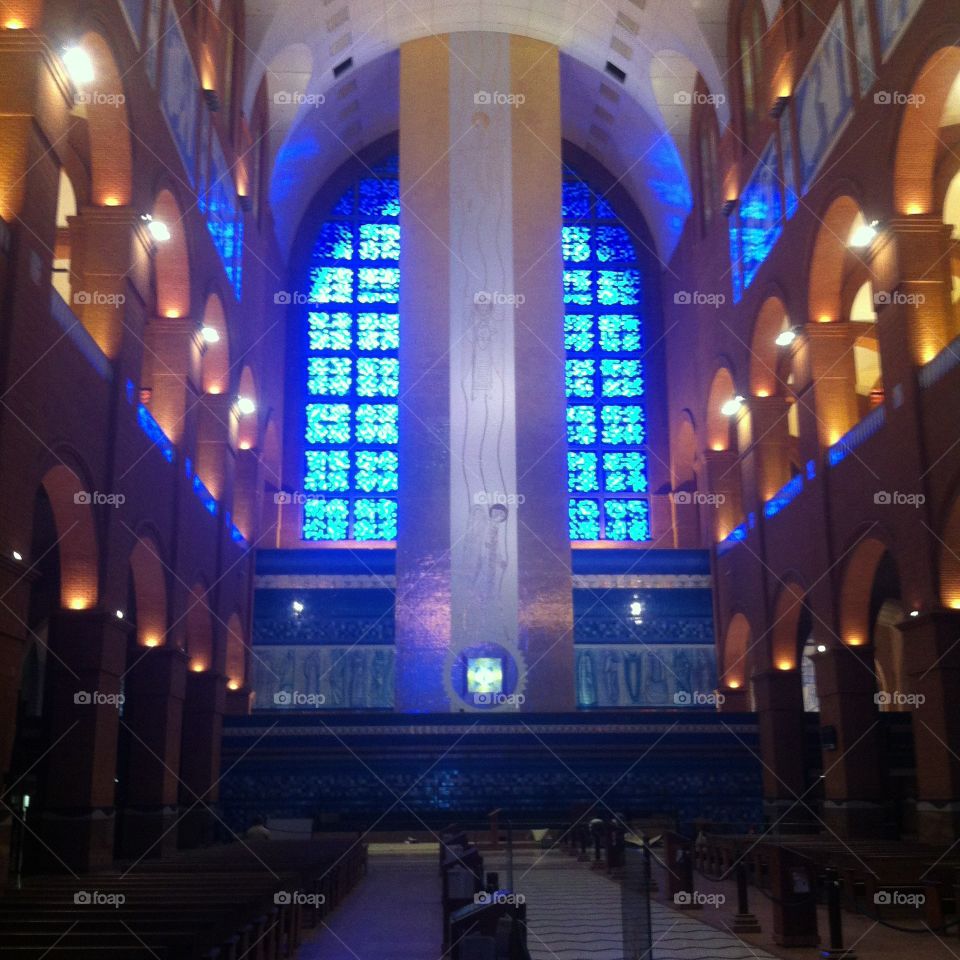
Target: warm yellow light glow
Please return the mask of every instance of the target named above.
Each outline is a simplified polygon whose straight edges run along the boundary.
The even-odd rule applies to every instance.
[[[83,610],[88,608],[90,604],[89,600],[85,597],[77,595],[71,598],[69,604],[70,609],[77,610]]]
[[[221,392],[221,387],[218,385],[212,385],[207,392],[212,395],[219,395]]]
[[[120,206],[120,201],[118,197],[113,196],[109,196],[103,199],[103,204],[106,206]]]
[[[828,314],[823,314],[818,317],[818,323],[829,323],[833,321],[833,317]]]
[[[190,669],[194,672],[203,672],[206,668],[205,664],[202,661],[196,660],[191,662]]]
[[[144,645],[152,648],[158,646],[160,642],[158,638],[154,636],[150,636],[144,639]]]
[[[728,685],[730,689],[738,689],[740,686],[740,681],[735,680],[730,680]]]
[[[716,452],[723,452],[726,448],[720,443],[714,443],[711,447],[712,450]]]
[[[247,441],[242,441],[239,445],[240,450],[248,450],[251,448],[251,444]]]
[[[835,430],[831,430],[828,436],[828,444],[831,446],[835,444],[839,440],[842,435],[839,431]]]
[[[954,598],[949,601],[948,604],[951,609],[956,609],[960,610],[960,598]]]
[[[165,315],[167,318],[174,319],[179,318],[181,315],[180,311],[174,308],[166,310]]]
[[[787,660],[781,660],[777,665],[778,669],[784,671],[788,671],[794,669],[794,665],[791,661]]]
[[[235,680],[230,680],[227,684],[228,689],[232,691],[236,691],[240,688],[240,684]]]
[[[18,18],[11,18],[4,23],[4,28],[10,30],[20,30],[25,29],[26,25],[23,21]]]
[[[766,398],[770,396],[769,391],[765,389],[761,389],[757,391],[756,395],[761,398]]]
[[[850,635],[847,639],[847,644],[854,647],[863,645],[863,638],[858,635]]]
[[[907,215],[921,215],[926,212],[924,206],[916,202],[906,204],[906,211]]]

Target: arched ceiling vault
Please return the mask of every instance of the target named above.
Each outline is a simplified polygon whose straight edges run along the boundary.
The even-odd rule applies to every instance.
[[[398,49],[404,42],[434,34],[476,30],[515,33],[555,44],[560,48],[564,136],[601,160],[615,177],[621,178],[649,222],[662,261],[669,259],[690,206],[689,145],[690,106],[679,93],[691,92],[697,71],[720,101],[717,108],[721,125],[728,121],[726,0],[621,0],[609,4],[586,0],[401,0],[248,0],[246,12],[248,74],[245,98],[248,110],[265,76],[268,92],[271,194],[281,246],[288,249],[306,207],[326,178],[351,154],[397,128]],[[622,82],[604,71],[608,60],[627,75]],[[336,78],[333,69],[350,58],[353,64]]]

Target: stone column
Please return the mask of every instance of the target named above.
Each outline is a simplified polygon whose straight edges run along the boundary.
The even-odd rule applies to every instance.
[[[790,438],[787,418],[789,405],[784,397],[750,397],[748,401],[749,415],[738,421],[738,429],[741,424],[748,425],[747,435],[740,438],[740,449],[746,451],[743,456],[741,469],[747,502],[765,502],[790,480]]]
[[[151,389],[150,411],[172,442],[181,445],[186,429],[188,413],[195,403],[200,379],[201,340],[196,322],[188,318],[173,318],[154,317],[146,324],[143,371],[139,386]]]
[[[732,450],[715,451],[708,450],[703,453],[703,462],[705,486],[704,492],[721,496],[714,512],[714,527],[711,540],[715,541],[723,538],[743,520],[740,469],[737,452]]]
[[[182,812],[179,827],[179,842],[181,847],[196,847],[211,842],[216,834],[216,817],[214,813],[219,796],[221,744],[226,689],[224,676],[212,670],[189,672],[186,677],[182,727],[182,744],[180,758],[180,804]]]
[[[37,854],[48,861],[46,867],[55,872],[66,870],[83,872],[112,863],[114,851],[114,809],[121,680],[125,667],[128,624],[105,612],[60,610],[51,618],[45,701],[46,741],[51,745],[44,760],[45,778],[44,805],[38,826],[41,843]]]
[[[934,844],[948,844],[960,837],[960,760],[957,753],[960,735],[960,614],[950,611],[938,611],[909,619],[899,627],[904,634],[905,670],[911,681],[908,695],[917,698],[911,701],[917,783],[917,804],[919,840]]]
[[[760,736],[760,750],[763,769],[763,801],[766,824],[777,824],[776,832],[795,833],[800,829],[810,829],[812,820],[804,795],[807,788],[804,764],[805,758],[805,715],[803,710],[802,687],[799,668],[788,671],[770,670],[754,675],[753,682]]]
[[[855,387],[856,375],[853,344],[856,337],[863,330],[848,322],[808,323],[804,328],[800,346],[796,348],[794,355],[798,360],[796,389],[798,402],[806,406],[812,406],[819,442],[822,447],[830,447],[860,420],[860,415]],[[807,446],[803,454],[816,457],[816,452]]]
[[[126,804],[123,814],[122,855],[126,857],[169,856],[175,851],[179,772],[187,657],[183,651],[169,646],[151,648],[137,647],[125,679],[125,698],[122,722],[129,734],[129,755],[127,765],[130,779],[126,786]]]
[[[880,718],[874,696],[876,689],[872,649],[866,646],[833,645],[825,652],[814,655],[820,710],[821,734],[824,740],[823,765],[825,795],[823,819],[839,837],[875,837],[882,833],[884,820],[880,746],[881,742]]]
[[[215,498],[222,502],[232,489],[234,459],[234,449],[237,433],[238,419],[235,407],[235,398],[226,394],[211,395],[207,394],[200,398],[198,406],[196,457],[195,470]]]
[[[558,49],[547,44],[504,34],[463,33],[411,42],[401,48],[401,221],[403,225],[401,365],[405,375],[400,401],[400,534],[397,553],[397,708],[403,710],[489,710],[494,697],[478,698],[467,680],[468,668],[485,670],[491,693],[522,694],[527,710],[566,710],[574,707],[571,571],[565,482],[565,416],[560,194],[562,177]]]

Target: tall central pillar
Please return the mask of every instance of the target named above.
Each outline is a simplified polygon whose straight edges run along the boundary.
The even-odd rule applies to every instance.
[[[558,50],[551,45],[507,34],[459,33],[414,41],[401,48],[400,165],[402,248],[399,532],[397,545],[396,704],[401,711],[570,710],[574,707],[571,571],[567,511],[561,227],[561,141]]]

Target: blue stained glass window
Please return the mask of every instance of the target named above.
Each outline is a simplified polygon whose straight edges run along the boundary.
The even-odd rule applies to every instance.
[[[399,319],[397,314],[359,313],[357,317],[357,347],[363,351],[396,351],[399,347]]]
[[[311,357],[308,361],[308,374],[307,389],[309,393],[315,396],[345,396],[349,391],[353,381],[352,372],[352,359],[345,357]]]
[[[632,241],[628,232],[621,226],[600,225],[596,227],[596,259],[601,262],[621,262],[628,263],[635,260],[635,253]]]
[[[623,397],[630,398],[643,396],[643,381],[641,360],[605,358],[601,361],[601,369],[602,391],[604,397]]]
[[[566,262],[583,262],[589,259],[591,254],[590,237],[590,228],[579,226],[563,226],[562,231],[562,245],[563,257]]]
[[[570,539],[583,541],[597,540],[601,538],[599,502],[595,500],[570,499],[569,504]]]
[[[595,338],[593,330],[593,317],[588,314],[574,314],[565,316],[565,348],[568,352],[577,353],[582,353],[590,351],[594,345]]]
[[[589,451],[567,451],[569,487],[571,492],[586,493],[594,492],[599,490],[597,453]]]
[[[373,223],[364,223],[359,226],[359,256],[361,260],[388,260],[395,261],[399,260],[400,246],[400,229],[399,224],[387,223],[383,224]]]
[[[564,302],[568,304],[575,304],[589,307],[593,302],[592,281],[591,270],[577,270],[565,269],[563,274],[564,292]]]
[[[309,312],[308,317],[308,346],[311,351],[342,351],[349,350],[352,345],[352,336],[351,332],[352,322],[350,314],[341,312],[336,313],[316,312]]]
[[[597,441],[596,408],[592,406],[586,406],[568,405],[567,410],[567,436],[568,444],[572,446],[594,446]]]
[[[317,239],[314,252],[317,257],[333,259],[339,261],[347,261],[352,259],[353,253],[353,232],[352,225],[336,221],[329,221],[323,224]]]
[[[641,322],[639,317],[635,315],[615,315],[605,314],[598,317],[597,324],[599,329],[601,350],[606,353],[638,353],[642,350]]]
[[[350,453],[346,450],[307,450],[306,455],[306,470],[304,484],[305,490],[324,492],[344,492],[350,489]]]
[[[594,396],[594,383],[595,363],[593,359],[582,360],[569,358],[566,362],[566,389],[568,397],[588,398]]]
[[[621,500],[608,499],[604,503],[604,524],[606,539],[622,541],[642,541],[650,539],[649,522],[649,509],[647,501],[643,499]]]
[[[568,170],[563,189],[563,235],[567,419],[569,514],[570,538],[575,541],[613,541],[640,542],[650,540],[644,395],[643,316],[643,280],[633,239],[608,202]]]
[[[317,227],[309,270],[310,301],[304,308],[307,350],[302,384],[305,396],[305,438],[303,490],[310,494],[303,504],[302,538],[317,541],[376,541],[396,539],[398,474],[399,316],[400,255],[399,192],[396,158],[392,158],[352,184],[339,198],[325,221]]]

